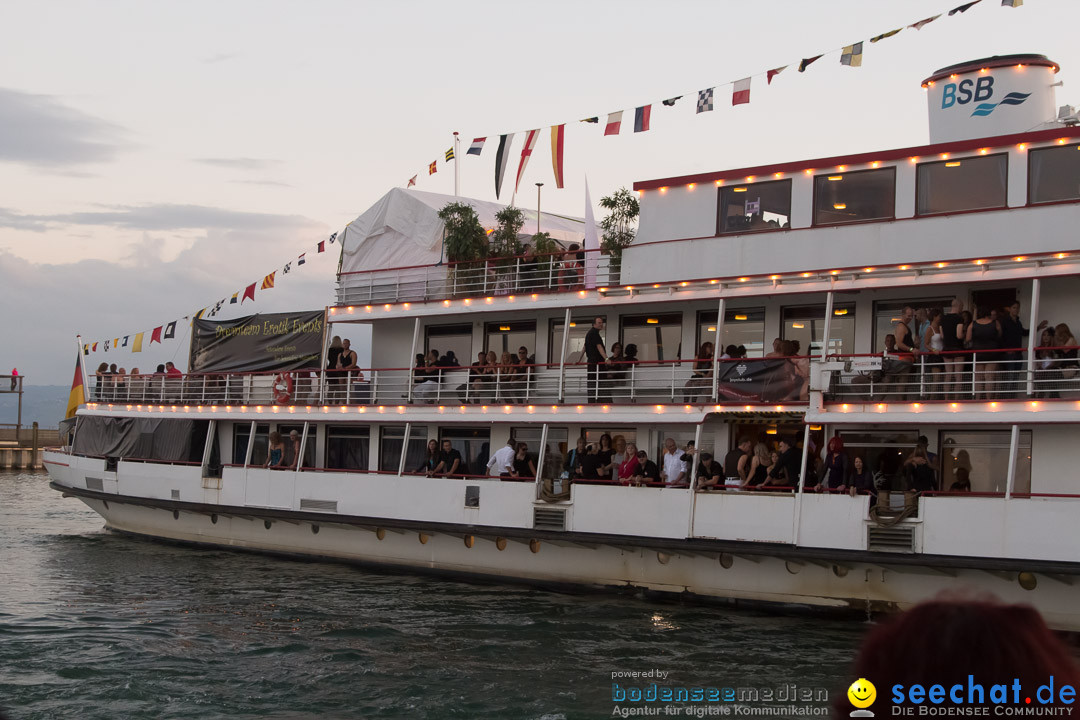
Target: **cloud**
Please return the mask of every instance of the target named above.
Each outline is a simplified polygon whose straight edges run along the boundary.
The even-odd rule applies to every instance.
[[[39,231],[44,231],[48,226],[63,225],[94,226],[150,231],[211,230],[234,230],[263,231],[271,229],[299,230],[322,226],[319,222],[303,216],[248,212],[196,205],[152,204],[140,206],[117,206],[103,210],[47,215],[19,215],[0,208],[0,227]]]
[[[229,169],[248,171],[265,171],[281,164],[281,161],[269,159],[245,158],[201,158],[193,160],[198,163]]]
[[[20,230],[26,230],[34,232],[44,232],[47,228],[47,224],[31,216],[20,215],[4,208],[0,207],[0,228]]]
[[[5,88],[0,88],[0,161],[13,162],[41,169],[54,170],[91,163],[110,162],[124,147],[125,129],[68,106],[51,96],[31,94]]]
[[[217,64],[235,59],[240,56],[236,53],[218,53],[203,59],[203,62],[207,64]]]

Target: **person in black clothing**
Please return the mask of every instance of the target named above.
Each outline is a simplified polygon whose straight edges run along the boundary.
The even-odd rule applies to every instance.
[[[767,479],[762,485],[775,486],[786,486],[797,487],[800,480],[801,458],[794,441],[785,437],[779,441],[780,454],[777,463],[770,472]]]
[[[479,402],[486,384],[486,380],[484,371],[487,364],[487,353],[483,351],[478,351],[477,361],[472,363],[468,378],[469,388],[469,397],[472,402]]]
[[[654,461],[648,459],[646,451],[640,449],[636,456],[638,460],[639,466],[637,474],[631,478],[631,484],[661,484],[660,470]]]
[[[924,492],[936,490],[937,486],[936,476],[925,448],[917,446],[915,450],[904,463],[904,471],[908,485],[908,489]]]
[[[700,456],[700,461],[697,472],[697,485],[699,489],[714,488],[724,480],[722,469],[718,463],[714,461],[712,453],[703,452]]]
[[[587,378],[589,401],[595,403],[609,400],[602,400],[602,396],[606,398],[607,392],[602,393],[600,387],[600,369],[604,364],[607,357],[604,342],[600,334],[604,327],[604,318],[599,316],[594,319],[594,323],[585,338],[585,352],[587,360]]]
[[[327,396],[331,398],[336,395],[338,380],[338,361],[343,351],[343,344],[340,336],[333,336],[326,355],[325,378],[325,383],[327,387]]]
[[[436,476],[447,477],[463,474],[464,471],[462,457],[459,451],[453,448],[450,440],[443,440],[442,445],[442,450],[439,456],[439,463],[436,467],[433,474]]]
[[[873,475],[865,465],[863,458],[857,455],[852,459],[852,471],[849,478],[849,491],[852,496],[862,493],[871,495],[870,508],[876,504],[877,496],[877,490],[875,484]]]
[[[512,463],[511,477],[525,479],[536,477],[536,467],[531,457],[528,452],[528,445],[523,442],[519,442],[516,447],[516,451],[514,459]]]
[[[752,445],[752,441],[747,436],[739,439],[739,444],[725,455],[724,466],[725,485],[737,487],[745,484]]]
[[[963,319],[961,314],[963,310],[963,302],[958,298],[954,298],[950,306],[950,312],[943,316],[941,322],[941,328],[943,340],[943,351],[945,394],[946,399],[959,392],[962,379],[964,360],[959,351],[963,351]]]
[[[578,437],[576,447],[572,450],[568,452],[564,460],[563,470],[567,473],[568,477],[577,477],[582,461],[586,454],[586,441],[584,437]]]
[[[425,462],[414,470],[415,473],[422,473],[429,477],[433,476],[440,462],[440,454],[438,444],[436,440],[428,440]]]
[[[600,479],[600,467],[605,464],[603,458],[598,453],[596,445],[589,445],[584,455],[581,456],[580,462],[577,467],[577,473],[576,477],[592,480]]]
[[[1005,362],[1005,367],[1014,382],[1020,380],[1024,365],[1023,360],[1024,351],[1020,349],[1026,345],[1025,338],[1030,335],[1030,329],[1024,328],[1020,316],[1021,305],[1018,300],[1010,305],[1006,313],[999,314],[999,320],[1001,327],[1001,346],[1010,351],[1002,354]],[[1047,326],[1048,322],[1044,320],[1038,325],[1037,330],[1041,330]]]

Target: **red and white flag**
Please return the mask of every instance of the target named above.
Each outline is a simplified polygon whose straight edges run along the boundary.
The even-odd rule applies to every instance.
[[[527,135],[524,146],[521,153],[515,186],[515,195],[518,190],[523,173],[534,148],[539,131],[537,128],[536,130],[530,130]]]
[[[415,186],[417,178],[416,174],[408,180],[407,187],[411,187]]]
[[[771,84],[772,79],[786,69],[787,65],[772,69],[767,71],[767,84]]]
[[[733,88],[732,105],[745,104],[750,103],[750,96],[751,78],[748,77],[735,82]]]
[[[610,135],[615,135],[619,134],[621,127],[621,123],[623,111],[609,113],[604,133],[605,136]]]
[[[481,137],[479,138],[474,138],[466,154],[470,154],[480,156],[487,137]]]

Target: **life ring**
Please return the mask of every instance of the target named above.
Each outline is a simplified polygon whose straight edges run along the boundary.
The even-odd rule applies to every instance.
[[[294,387],[294,381],[291,373],[279,373],[274,378],[272,386],[273,399],[276,404],[286,404],[291,400]]]

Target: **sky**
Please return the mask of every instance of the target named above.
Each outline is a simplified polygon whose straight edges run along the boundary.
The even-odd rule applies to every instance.
[[[582,217],[586,174],[593,200],[639,180],[927,143],[926,100],[919,82],[941,66],[997,54],[1041,52],[1062,65],[1057,103],[1080,105],[1080,47],[1074,42],[1080,7],[1076,0],[1028,0],[1018,9],[985,0],[965,13],[865,45],[862,68],[841,67],[838,48],[949,10],[962,0],[732,0],[475,2],[27,2],[0,3],[0,325],[6,340],[0,353],[0,375],[16,366],[30,384],[70,384],[78,334],[93,342],[147,330],[214,304],[306,251],[310,262],[249,303],[231,307],[232,315],[320,308],[332,302],[337,258],[332,252],[314,256],[314,246],[415,174],[421,190],[453,194],[453,168],[441,162],[456,130],[463,138],[490,137],[482,156],[461,158],[461,195],[494,201],[494,151],[499,133],[518,132],[501,199],[508,202],[524,131],[541,127],[541,138],[524,175],[517,205],[536,207],[535,182],[544,182],[542,209]],[[186,365],[186,335],[182,323],[176,339],[138,353],[99,353],[89,358],[147,371],[167,359]],[[554,185],[546,127],[566,122],[565,188]],[[730,82],[754,74],[750,105],[730,106]],[[633,134],[633,107],[653,102],[651,131]],[[717,85],[715,112],[695,114],[696,90]],[[604,114],[627,109],[621,136],[602,137]],[[800,58],[830,52],[801,75],[795,70]],[[789,64],[770,86],[756,73]],[[436,176],[425,174],[432,160],[440,160]],[[659,101],[684,95],[671,109]],[[600,115],[600,126],[577,121]]]

